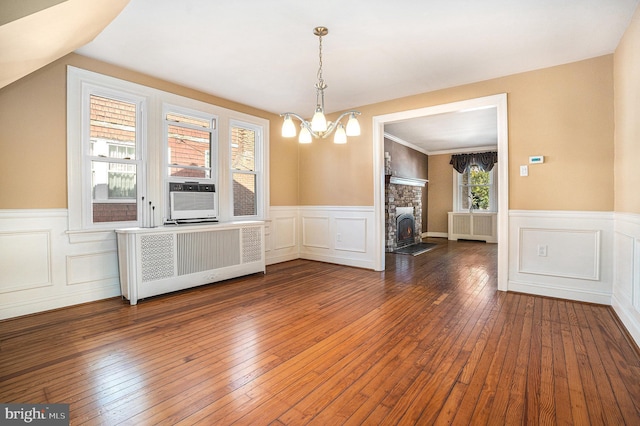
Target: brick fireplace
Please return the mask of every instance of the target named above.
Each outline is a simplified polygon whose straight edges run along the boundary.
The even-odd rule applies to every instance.
[[[386,226],[385,247],[386,251],[391,252],[400,247],[421,242],[422,218],[422,194],[426,180],[407,178],[401,178],[387,175],[385,187],[385,222]],[[408,219],[410,215],[413,216],[413,229],[407,234]],[[406,220],[401,226],[401,235],[398,234],[398,218]]]

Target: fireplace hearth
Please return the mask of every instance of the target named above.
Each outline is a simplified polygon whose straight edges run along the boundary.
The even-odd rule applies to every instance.
[[[403,247],[415,243],[415,236],[416,232],[415,227],[415,219],[412,207],[398,207],[396,210],[396,248]]]
[[[392,252],[398,248],[421,242],[422,219],[422,187],[400,183],[395,183],[388,182],[385,186],[385,220],[386,224],[385,251]]]

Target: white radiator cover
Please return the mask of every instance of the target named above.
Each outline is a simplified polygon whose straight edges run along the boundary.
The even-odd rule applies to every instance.
[[[448,239],[453,240],[464,239],[485,241],[491,243],[497,243],[497,213],[466,213],[448,212]]]
[[[133,228],[116,230],[118,242],[118,259],[122,294],[134,306],[139,299],[258,272],[265,272],[264,223],[259,221],[201,225],[169,226],[154,228]]]

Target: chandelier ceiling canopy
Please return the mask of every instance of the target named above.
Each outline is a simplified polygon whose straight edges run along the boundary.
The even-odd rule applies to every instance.
[[[301,116],[292,112],[287,112],[280,115],[284,118],[282,129],[282,137],[296,137],[296,127],[293,120],[295,118],[300,121],[300,126],[299,143],[311,143],[312,138],[317,138],[322,139],[326,138],[335,131],[334,139],[334,143],[339,144],[345,144],[347,141],[347,136],[356,136],[360,135],[360,127],[356,117],[360,112],[353,110],[342,113],[335,122],[327,121],[325,116],[324,99],[324,91],[327,87],[322,74],[322,38],[328,34],[328,28],[320,26],[315,28],[313,32],[319,38],[319,68],[317,74],[318,81],[315,86],[316,88],[316,107],[312,118],[310,122],[306,120]],[[344,117],[348,117],[346,128],[341,121]]]

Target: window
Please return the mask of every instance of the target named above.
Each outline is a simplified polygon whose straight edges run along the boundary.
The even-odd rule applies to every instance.
[[[91,212],[87,214],[89,221],[94,224],[109,222],[135,222],[138,218],[137,188],[138,154],[140,143],[140,133],[138,129],[141,103],[134,99],[129,99],[121,94],[117,97],[109,94],[98,94],[90,89],[87,93],[89,104],[89,120],[84,122],[87,138],[85,147],[86,157],[84,164],[90,168],[91,201],[90,206]]]
[[[242,216],[254,216],[258,215],[258,202],[259,194],[257,190],[261,176],[257,166],[258,147],[261,139],[261,132],[259,128],[244,123],[236,122],[232,122],[230,133],[230,166],[233,184],[232,186],[233,216],[237,217]]]
[[[214,142],[214,132],[216,128],[216,121],[214,117],[198,117],[194,114],[176,112],[169,107],[169,111],[164,113],[165,131],[168,156],[168,177],[186,178],[190,180],[213,179],[211,155]]]
[[[92,231],[109,231],[123,227],[160,225],[170,218],[169,182],[198,182],[215,185],[218,220],[223,221],[233,219],[263,219],[268,201],[268,120],[144,86],[69,66],[67,74],[67,167],[69,236],[77,242],[93,238]]]
[[[497,212],[497,201],[494,180],[494,170],[488,171],[482,170],[478,165],[472,164],[465,169],[464,173],[460,174],[454,170],[454,189],[455,211],[473,211]]]

